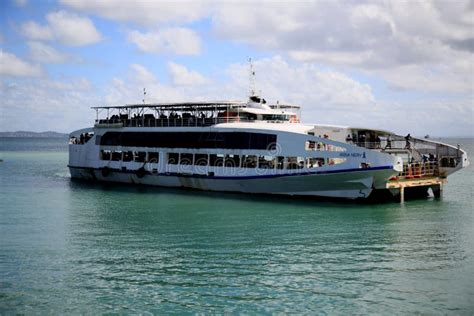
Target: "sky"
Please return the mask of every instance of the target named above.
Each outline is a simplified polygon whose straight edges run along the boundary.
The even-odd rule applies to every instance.
[[[143,102],[143,87],[147,92],[145,102],[246,100],[249,94],[249,57],[253,62],[257,90],[267,101],[302,105],[302,122],[387,129],[400,134],[443,136],[474,136],[474,1],[453,0],[437,1],[323,1],[242,1],[62,0],[0,0],[0,131],[14,131],[19,130],[68,132],[93,125],[95,114],[91,106],[118,105]]]

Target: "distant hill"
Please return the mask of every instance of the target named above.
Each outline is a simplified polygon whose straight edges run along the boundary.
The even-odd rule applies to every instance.
[[[22,131],[17,131],[15,132],[0,132],[0,137],[21,137],[42,138],[66,138],[69,134],[65,134],[51,131],[40,132]]]

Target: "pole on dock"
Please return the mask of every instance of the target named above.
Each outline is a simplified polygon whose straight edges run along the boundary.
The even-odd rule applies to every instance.
[[[436,198],[440,198],[442,194],[442,184],[436,184],[431,187],[433,192],[434,197]]]
[[[404,203],[404,187],[403,184],[400,188],[400,203]]]

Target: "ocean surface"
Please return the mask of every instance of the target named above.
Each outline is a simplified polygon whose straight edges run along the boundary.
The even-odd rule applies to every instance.
[[[224,313],[265,314],[269,313],[338,314],[439,314],[472,315],[474,311],[474,228],[473,189],[474,169],[472,165],[450,177],[442,198],[372,205],[304,200],[275,197],[189,191],[120,185],[95,184],[71,181],[67,167],[68,153],[65,139],[41,139],[1,138],[0,143],[0,254],[0,314],[82,314],[115,313],[151,314]],[[474,161],[474,139],[446,139],[447,143],[461,143]]]

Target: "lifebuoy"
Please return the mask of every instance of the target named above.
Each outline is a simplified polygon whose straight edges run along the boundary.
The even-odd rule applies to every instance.
[[[110,171],[111,170],[107,167],[105,167],[101,169],[101,173],[103,177],[107,177],[109,175]]]

